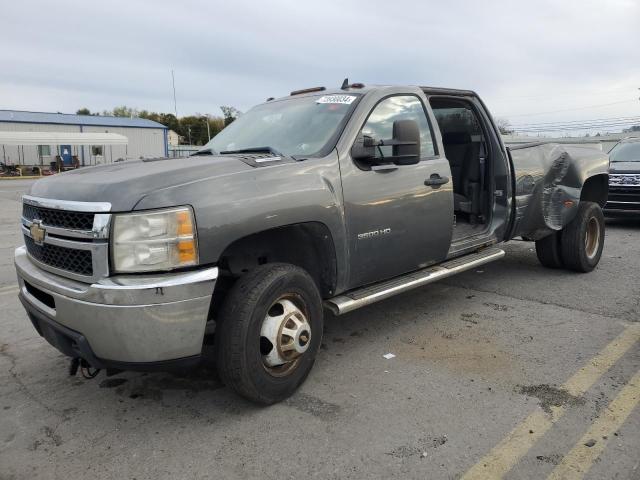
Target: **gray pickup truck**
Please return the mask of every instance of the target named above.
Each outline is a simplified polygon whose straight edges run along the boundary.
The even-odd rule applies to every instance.
[[[473,91],[407,86],[366,86],[345,81],[340,89],[312,88],[269,100],[246,112],[190,158],[154,158],[75,170],[36,182],[23,200],[22,223],[25,244],[14,252],[21,300],[36,330],[51,344],[88,371],[175,369],[198,365],[205,340],[213,342],[220,378],[238,393],[258,403],[271,404],[291,395],[309,374],[322,340],[324,308],[338,315],[501,258],[500,244],[518,236],[534,242],[542,265],[588,273],[600,262],[605,233],[602,209],[607,200],[609,159],[598,150],[550,144],[535,144],[506,149],[495,124],[480,98]]]

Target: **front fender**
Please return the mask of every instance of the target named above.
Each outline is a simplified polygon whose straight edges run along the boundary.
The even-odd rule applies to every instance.
[[[267,230],[294,224],[316,222],[326,225],[333,238],[338,268],[337,282],[340,286],[348,274],[345,270],[347,252],[342,193],[337,157],[334,152],[327,157],[259,168],[225,177],[205,179],[187,184],[160,190],[146,196],[137,204],[136,209],[145,209],[190,204],[195,211],[201,264],[215,264],[225,249],[236,240]]]

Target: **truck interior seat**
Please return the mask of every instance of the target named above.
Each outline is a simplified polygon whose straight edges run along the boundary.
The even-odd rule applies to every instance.
[[[470,201],[465,194],[466,190],[465,186],[468,182],[466,178],[467,170],[473,162],[473,147],[469,133],[464,131],[452,131],[443,134],[443,141],[446,158],[449,160],[452,177],[454,194],[454,211],[466,211],[471,209]]]
[[[462,184],[463,194],[469,203],[460,210],[478,216],[481,212],[481,175],[480,161],[481,137],[479,136],[471,136],[471,141],[469,149],[470,153],[463,167]]]

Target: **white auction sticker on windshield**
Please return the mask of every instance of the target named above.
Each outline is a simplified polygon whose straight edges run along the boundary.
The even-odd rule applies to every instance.
[[[324,104],[345,104],[350,105],[356,98],[356,96],[348,95],[327,95],[319,98],[315,103]]]

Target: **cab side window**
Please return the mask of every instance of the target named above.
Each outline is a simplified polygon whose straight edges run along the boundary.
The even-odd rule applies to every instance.
[[[434,145],[430,127],[421,101],[416,96],[393,96],[383,100],[374,108],[362,130],[362,134],[371,137],[376,140],[391,139],[393,135],[393,125],[394,121],[408,119],[416,121],[420,129],[421,147],[420,154],[422,158],[433,156],[435,155]],[[391,156],[393,151],[391,146],[376,147],[376,158]]]

